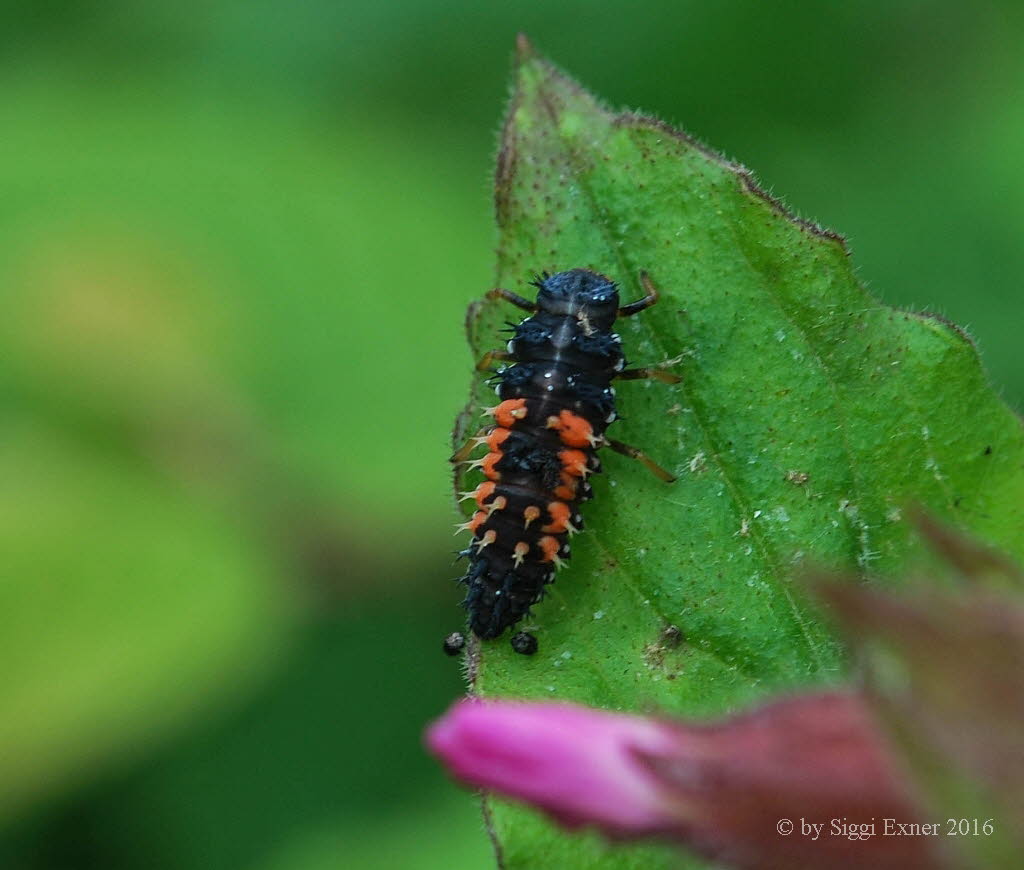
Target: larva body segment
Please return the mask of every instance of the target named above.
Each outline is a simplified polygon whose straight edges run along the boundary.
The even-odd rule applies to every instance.
[[[613,281],[592,271],[577,269],[537,279],[538,293],[534,313],[516,325],[505,356],[512,363],[495,374],[499,404],[488,411],[495,424],[479,442],[487,447],[487,454],[473,463],[487,478],[473,494],[479,508],[466,527],[474,536],[466,552],[471,564],[462,580],[467,587],[465,602],[471,630],[482,639],[494,638],[521,620],[541,597],[557,568],[570,556],[568,537],[583,526],[578,507],[592,496],[588,475],[602,471],[597,451],[604,443],[604,431],[617,418],[611,380],[626,367],[619,336],[611,330],[619,311],[619,293]]]

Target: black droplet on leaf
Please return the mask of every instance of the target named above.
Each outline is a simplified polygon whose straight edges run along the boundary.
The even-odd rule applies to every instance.
[[[533,655],[538,650],[538,643],[536,637],[528,632],[524,631],[520,631],[512,636],[511,641],[511,646],[515,652],[524,655]]]

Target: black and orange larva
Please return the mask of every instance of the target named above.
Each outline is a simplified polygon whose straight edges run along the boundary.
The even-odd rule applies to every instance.
[[[645,273],[640,274],[647,296],[620,308],[617,285],[607,277],[583,268],[543,276],[531,282],[539,289],[535,303],[502,288],[489,293],[532,313],[517,325],[505,351],[490,351],[478,363],[477,370],[488,370],[495,360],[511,362],[493,375],[500,404],[485,411],[495,422],[472,437],[451,461],[465,463],[476,446],[487,445],[488,453],[468,465],[481,469],[486,479],[462,498],[474,498],[478,508],[470,520],[458,527],[474,534],[469,547],[458,554],[469,558],[470,566],[460,582],[469,587],[464,602],[472,632],[482,639],[493,639],[525,617],[569,555],[568,537],[583,526],[578,506],[593,496],[587,477],[602,470],[597,451],[603,446],[640,460],[667,483],[675,479],[636,448],[605,437],[606,428],[617,419],[613,379],[655,378],[673,384],[680,378],[660,369],[627,369],[620,337],[611,330],[617,317],[634,315],[654,304],[659,295]],[[537,646],[534,636],[520,631],[511,639],[514,650],[531,655]],[[444,649],[454,656],[463,648],[460,634],[448,636]]]

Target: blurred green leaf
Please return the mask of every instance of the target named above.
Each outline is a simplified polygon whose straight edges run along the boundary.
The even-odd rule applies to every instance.
[[[367,534],[385,517],[433,515],[440,531],[445,473],[431,450],[409,451],[410,432],[442,452],[462,387],[461,300],[485,279],[493,230],[478,218],[475,203],[481,180],[467,173],[448,141],[431,134],[397,133],[371,118],[339,129],[270,102],[198,107],[178,88],[115,92],[91,85],[27,79],[0,91],[0,110],[8,120],[0,163],[0,236],[0,298],[6,306],[0,337],[13,350],[11,364],[0,371],[0,389],[71,423],[111,426],[186,412],[208,419],[211,408],[270,444],[277,460],[357,505]]]
[[[994,396],[966,334],[943,320],[884,307],[859,286],[841,238],[795,219],[742,170],[660,122],[634,115],[610,113],[572,82],[524,48],[499,158],[496,192],[500,229],[499,282],[515,289],[536,271],[586,267],[614,277],[628,300],[642,294],[637,275],[647,269],[663,292],[659,306],[620,325],[629,358],[641,366],[672,360],[682,384],[626,383],[618,393],[623,419],[615,436],[640,446],[681,478],[668,487],[625,459],[611,455],[585,515],[592,530],[576,541],[573,561],[533,616],[542,648],[532,660],[513,655],[506,642],[484,645],[471,668],[480,694],[576,700],[611,709],[657,709],[688,714],[721,711],[774,688],[835,680],[842,670],[841,652],[831,633],[790,585],[790,575],[805,560],[854,569],[859,575],[892,576],[920,554],[903,512],[908,502],[917,501],[1019,557],[1024,554],[1024,440],[1019,420]],[[494,827],[507,867],[668,867],[676,858],[659,850],[605,850],[592,838],[569,838],[523,809],[494,806]],[[484,302],[470,316],[471,344],[478,353],[494,347],[505,309]]]
[[[265,671],[281,644],[288,611],[280,589],[237,524],[188,497],[182,490],[153,475],[66,442],[38,427],[7,425],[0,451],[0,555],[0,610],[4,615],[4,631],[0,640],[0,823],[103,767],[129,760],[202,710],[225,704]]]
[[[1,397],[7,463],[21,475],[5,481],[5,512],[15,520],[0,539],[8,657],[0,694],[5,715],[0,750],[12,762],[0,792],[0,813],[24,812],[116,769],[124,746],[138,760],[165,730],[201,724],[214,699],[236,700],[247,674],[265,674],[272,646],[293,623],[296,593],[329,606],[373,573],[409,586],[430,583],[432,563],[449,561],[436,534],[444,527],[445,471],[428,450],[408,451],[411,434],[442,451],[459,396],[461,287],[454,278],[484,270],[491,229],[474,216],[472,193],[480,186],[452,152],[366,119],[342,130],[265,99],[227,106],[197,101],[181,83],[147,89],[45,74],[19,76],[0,89],[0,110],[9,123],[0,150],[0,295]],[[397,527],[406,529],[402,551],[382,547]]]

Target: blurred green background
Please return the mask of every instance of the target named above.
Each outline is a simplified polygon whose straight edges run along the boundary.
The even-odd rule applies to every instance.
[[[471,361],[461,333],[465,305],[490,285],[494,244],[490,172],[517,29],[607,100],[669,118],[750,167],[797,211],[849,236],[862,279],[887,303],[936,310],[971,329],[1000,392],[1018,408],[1024,398],[1024,369],[1016,363],[1024,312],[1024,111],[1024,7],[1018,2],[605,2],[483,4],[469,0],[367,2],[47,0],[0,5],[0,619],[0,868],[477,868],[491,865],[472,797],[453,788],[419,747],[421,726],[462,691],[457,665],[440,655],[440,637],[458,625],[447,461],[449,428],[467,393]]]

